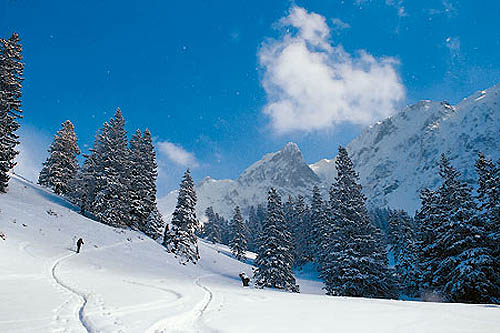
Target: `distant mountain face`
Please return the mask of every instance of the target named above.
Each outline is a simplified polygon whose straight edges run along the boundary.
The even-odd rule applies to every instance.
[[[444,102],[422,101],[406,108],[397,114],[366,129],[346,147],[359,174],[362,185],[371,205],[405,209],[412,214],[419,207],[419,190],[424,187],[434,188],[440,182],[437,165],[441,153],[446,153],[454,166],[461,171],[465,180],[471,183],[477,182],[473,164],[480,150],[493,159],[500,158],[500,84],[487,90],[478,92],[454,106]],[[201,217],[207,206],[213,206],[216,211],[227,217],[231,217],[233,208],[238,205],[243,208],[265,202],[268,189],[272,186],[277,188],[285,200],[288,195],[295,196],[299,194],[309,197],[313,186],[318,185],[325,190],[330,186],[336,174],[334,165],[335,159],[324,159],[312,164],[307,165],[297,145],[289,142],[281,151],[268,154],[247,169],[235,180],[215,180],[208,177],[196,186],[199,202],[197,210]],[[160,208],[165,215],[170,214],[175,206],[176,192],[172,193],[160,200]]]
[[[234,207],[238,205],[243,209],[253,205],[266,202],[268,189],[275,186],[285,201],[289,194],[295,196],[299,194],[308,196],[314,184],[322,185],[318,175],[309,167],[297,145],[291,142],[277,152],[264,155],[262,159],[250,166],[235,180],[217,180],[207,177],[196,186],[196,190],[198,198],[197,212],[200,217],[208,206],[213,206],[214,210],[227,218],[232,218]],[[176,202],[177,192],[172,192],[165,197],[159,200],[160,209],[165,215],[173,211]]]

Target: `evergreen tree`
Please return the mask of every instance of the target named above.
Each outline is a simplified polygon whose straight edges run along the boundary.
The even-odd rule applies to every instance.
[[[293,292],[299,292],[299,288],[295,280],[292,269],[293,259],[290,249],[290,236],[286,228],[283,213],[281,199],[275,189],[271,188],[268,195],[267,216],[263,226],[263,231],[261,235],[260,246],[258,256],[255,263],[257,267],[254,276],[255,286],[261,288],[268,287],[282,289]]]
[[[396,262],[407,243],[409,243],[414,237],[414,231],[413,222],[409,215],[403,210],[392,210],[389,215],[388,228],[388,234],[389,242],[391,245],[391,249],[393,252],[394,258]]]
[[[390,297],[394,296],[392,276],[387,264],[387,255],[380,232],[370,221],[365,203],[366,199],[362,192],[362,188],[359,182],[359,178],[349,157],[346,149],[340,146],[336,161],[337,176],[332,186],[331,207],[330,215],[335,227],[334,241],[330,242],[322,274],[324,279],[326,292],[330,295],[358,296],[367,297]]]
[[[19,142],[19,138],[16,132],[20,127],[18,120],[22,117],[21,102],[24,65],[22,62],[22,47],[18,33],[13,33],[9,39],[0,39],[0,192],[7,192],[9,179],[9,173],[14,167],[16,163],[14,161],[19,152],[15,149]]]
[[[199,222],[196,216],[195,208],[197,199],[192,178],[189,169],[184,174],[183,178],[180,184],[179,194],[176,207],[172,216],[170,227],[165,229],[164,244],[168,251],[179,257],[182,264],[189,262],[196,263],[200,258],[198,249],[197,238],[194,232],[200,228]]]
[[[311,226],[309,216],[308,208],[302,195],[298,195],[296,202],[295,200],[294,210],[295,214],[293,228],[295,236],[294,267],[301,267],[306,263],[313,260],[310,243],[311,243]]]
[[[214,211],[212,206],[209,206],[205,211],[205,215],[207,219],[204,225],[204,232],[203,237],[208,241],[212,242],[213,244],[217,243],[221,243],[221,237],[220,228],[219,224],[220,218]]]
[[[489,242],[489,247],[491,250],[495,259],[494,267],[496,278],[500,286],[500,159],[497,165],[490,159],[486,159],[483,153],[479,153],[478,159],[476,162],[476,171],[478,175],[478,180],[479,186],[477,191],[480,211],[480,217],[485,225],[488,234]]]
[[[445,227],[441,229],[436,241],[440,248],[445,251],[438,253],[438,262],[433,281],[433,286],[437,288],[447,300],[458,302],[485,303],[498,302],[500,293],[494,268],[495,261],[489,245],[488,233],[483,223],[477,216],[477,208],[472,195],[472,188],[460,179],[461,173],[451,166],[446,156],[441,155],[440,174],[443,179],[439,192],[445,213],[448,217]]]
[[[310,246],[314,255],[315,260],[318,265],[318,269],[321,273],[322,267],[325,263],[325,259],[326,249],[330,240],[330,233],[327,213],[326,208],[321,195],[319,187],[316,184],[313,188],[311,207],[311,223],[312,229],[310,235],[311,237],[310,242]]]
[[[147,230],[149,224],[147,222],[152,212],[156,210],[156,188],[157,170],[156,155],[152,141],[151,133],[146,129],[143,134],[138,129],[132,137],[129,144],[129,162],[130,166],[128,179],[129,187],[128,191],[129,195],[130,214],[131,226],[147,234],[154,231]]]
[[[130,226],[131,224],[129,217],[130,209],[128,190],[130,186],[128,177],[129,175],[129,159],[128,142],[126,132],[124,128],[125,122],[119,107],[114,117],[110,119],[109,123],[105,123],[104,127],[98,138],[99,144],[99,152],[96,154],[98,167],[96,171],[99,173],[95,176],[96,186],[96,191],[94,200],[92,204],[92,211],[100,221],[111,226],[120,227]]]
[[[232,238],[229,245],[232,252],[236,259],[240,261],[245,258],[245,253],[247,249],[247,233],[246,226],[244,223],[239,206],[236,206],[235,211],[233,218],[231,222],[231,232]]]
[[[417,278],[416,235],[413,221],[404,210],[394,210],[390,212],[389,223],[389,237],[394,258],[396,274],[396,278],[399,285],[400,292],[406,295],[414,297],[418,295]]]
[[[422,192],[422,207],[417,216],[422,225],[420,250],[421,255],[420,262],[422,274],[421,289],[424,294],[429,293],[436,294],[448,301],[481,303],[498,302],[499,294],[498,279],[495,272],[495,260],[493,252],[490,246],[491,242],[486,226],[478,217],[476,204],[472,195],[472,188],[460,179],[462,175],[450,163],[446,156],[442,154],[440,164],[440,175],[443,180],[438,190],[434,192],[428,191]]]
[[[266,218],[266,213],[265,208],[262,204],[258,204],[256,209],[254,206],[250,206],[248,224],[249,236],[248,249],[253,252],[257,253],[259,249],[259,241],[261,237],[262,227]]]
[[[165,224],[163,218],[161,214],[156,206],[154,206],[147,219],[145,223],[144,233],[149,237],[156,241],[160,241],[161,238],[164,232]]]
[[[68,120],[62,124],[62,129],[57,132],[51,145],[48,151],[50,155],[44,163],[38,179],[38,183],[43,186],[51,188],[56,194],[61,195],[68,194],[71,190],[71,184],[76,176],[79,168],[76,156],[80,154],[80,150],[77,144],[77,140],[73,124]]]

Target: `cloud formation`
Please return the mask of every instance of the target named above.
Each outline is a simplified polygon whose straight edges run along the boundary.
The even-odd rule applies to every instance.
[[[261,47],[258,53],[259,61],[263,69],[262,84],[267,94],[268,102],[262,111],[270,117],[273,129],[280,133],[295,131],[312,131],[330,129],[341,123],[347,122],[362,125],[370,124],[395,112],[395,106],[404,98],[404,88],[395,67],[399,64],[394,58],[377,58],[364,51],[358,51],[354,57],[339,46],[332,45],[330,38],[330,29],[324,17],[318,14],[308,12],[303,8],[294,6],[289,10],[289,15],[281,19],[278,25],[284,32],[281,38],[267,40]]]
[[[185,150],[185,149],[180,146],[167,141],[157,142],[158,151],[165,156],[170,160],[176,164],[186,167],[191,167],[193,168],[199,166],[196,158],[194,154]]]

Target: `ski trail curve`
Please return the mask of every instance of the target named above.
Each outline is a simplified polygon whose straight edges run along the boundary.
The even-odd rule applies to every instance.
[[[91,328],[89,324],[86,320],[84,315],[84,311],[86,306],[88,302],[88,296],[84,294],[77,291],[64,282],[61,278],[57,276],[56,272],[58,266],[66,260],[73,256],[75,254],[68,254],[56,260],[51,269],[51,275],[55,282],[63,288],[75,295],[80,299],[81,303],[78,312],[78,318],[85,331],[89,333],[91,332]]]
[[[214,330],[206,326],[202,321],[202,319],[207,309],[210,305],[214,297],[213,292],[206,286],[201,283],[201,279],[215,274],[207,274],[198,277],[193,282],[197,287],[203,290],[204,294],[203,299],[194,306],[192,310],[170,317],[168,317],[153,324],[146,332],[151,333],[157,333],[190,332],[210,332]]]

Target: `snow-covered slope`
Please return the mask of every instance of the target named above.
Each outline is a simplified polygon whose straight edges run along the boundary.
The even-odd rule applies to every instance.
[[[500,326],[500,308],[496,306],[427,303],[321,296],[321,284],[316,280],[298,279],[302,294],[291,294],[274,290],[260,290],[242,287],[237,274],[242,270],[251,275],[251,266],[232,259],[224,246],[215,246],[200,242],[201,261],[196,265],[182,266],[158,244],[136,232],[112,228],[82,217],[65,201],[28,182],[13,177],[9,194],[0,194],[0,231],[6,235],[6,239],[0,239],[0,332],[243,332],[398,332],[402,331],[423,332],[495,332]],[[74,253],[74,241],[80,236],[86,241],[80,254]]]
[[[315,295],[321,293],[321,284],[316,280],[298,279],[303,294],[291,294],[277,291],[242,288],[237,274],[242,270],[251,275],[251,266],[232,259],[224,246],[215,246],[200,242],[201,259],[199,264],[182,266],[158,244],[136,232],[112,228],[82,217],[65,201],[28,182],[13,177],[9,194],[0,194],[0,231],[6,235],[6,240],[0,239],[0,332],[258,332],[326,332],[339,331],[362,332],[434,331],[445,332],[492,332],[500,328],[500,308],[496,306],[483,306],[375,300]],[[74,253],[74,240],[80,236],[86,241],[80,254]]]
[[[464,179],[471,183],[475,182],[474,162],[480,150],[493,159],[500,158],[500,142],[498,138],[500,131],[500,84],[487,90],[478,92],[453,107],[445,102],[422,101],[406,108],[397,114],[368,128],[348,145],[348,150],[358,172],[366,194],[372,204],[379,206],[388,205],[395,208],[403,208],[413,213],[419,206],[418,192],[423,187],[435,187],[439,180],[437,166],[441,153],[445,153],[450,157],[452,164],[462,172]],[[311,166],[319,175],[335,176],[334,159],[327,161],[323,160]]]
[[[199,216],[203,216],[205,209],[209,206],[213,206],[215,211],[228,218],[232,217],[234,207],[238,205],[244,209],[250,206],[265,202],[267,198],[267,192],[271,186],[276,188],[285,200],[288,195],[295,196],[299,194],[308,196],[314,184],[320,184],[320,179],[306,163],[301,152],[295,143],[290,142],[277,152],[264,155],[262,159],[250,166],[235,180],[217,180],[207,177],[195,187],[198,199],[197,210]],[[175,206],[178,192],[174,191],[158,201],[160,209],[165,216],[169,216]]]

